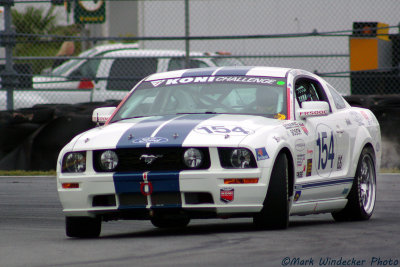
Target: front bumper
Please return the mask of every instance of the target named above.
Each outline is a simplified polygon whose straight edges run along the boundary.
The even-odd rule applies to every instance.
[[[218,171],[203,170],[199,171],[183,171],[178,174],[178,188],[169,187],[168,175],[153,172],[148,176],[156,176],[153,181],[144,176],[126,173],[118,176],[114,173],[85,173],[81,174],[59,173],[57,179],[58,194],[66,216],[101,216],[111,219],[145,219],[152,216],[153,212],[174,213],[184,213],[193,218],[199,217],[223,217],[244,215],[259,212],[262,208],[267,190],[268,179],[263,177],[268,177],[264,173],[267,169],[230,170],[222,169]],[[233,178],[259,178],[258,183],[246,184],[224,184],[224,180]],[[79,188],[66,189],[61,186],[65,183],[79,183]],[[162,187],[157,187],[159,181],[166,185]]]

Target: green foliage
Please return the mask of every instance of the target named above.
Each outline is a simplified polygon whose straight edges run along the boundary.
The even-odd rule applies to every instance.
[[[31,36],[19,36],[17,39],[17,44],[14,49],[13,54],[18,57],[51,57],[56,55],[62,44],[66,40],[74,40],[68,37],[78,36],[82,29],[82,25],[75,24],[66,26],[57,25],[58,18],[54,12],[54,8],[53,4],[46,12],[43,8],[36,8],[32,6],[26,8],[25,12],[20,12],[14,9],[12,11],[12,20],[17,34],[28,34]],[[30,63],[34,74],[39,74],[42,70],[51,66],[54,60],[22,60],[15,63]],[[76,52],[79,52],[79,43],[76,46]],[[65,38],[59,38],[56,36],[65,36]],[[54,37],[49,37],[45,35],[51,35]]]
[[[41,35],[44,34],[51,34],[56,26],[57,17],[53,14],[54,10],[54,6],[51,6],[44,15],[44,8],[36,8],[31,6],[26,9],[24,13],[18,11],[14,9],[12,11],[12,20],[16,30],[16,33],[35,34]],[[32,37],[31,38],[37,39],[40,37]]]
[[[53,170],[49,171],[25,171],[21,170],[5,171],[0,170],[0,176],[56,176],[56,171]]]

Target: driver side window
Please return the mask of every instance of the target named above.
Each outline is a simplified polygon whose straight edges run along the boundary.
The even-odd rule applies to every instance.
[[[295,90],[296,98],[300,107],[302,107],[302,103],[306,101],[326,101],[326,96],[322,94],[318,83],[314,81],[307,79],[299,79],[295,84]]]

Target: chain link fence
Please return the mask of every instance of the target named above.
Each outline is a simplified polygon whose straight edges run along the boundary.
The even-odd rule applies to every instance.
[[[400,6],[396,0],[343,0],[331,1],[309,0],[305,1],[223,0],[172,0],[92,1],[62,0],[42,1],[2,0],[0,4],[0,29],[1,33],[0,62],[1,81],[0,98],[0,109],[18,109],[40,103],[72,103],[121,99],[136,82],[150,73],[189,67],[199,67],[229,65],[257,65],[299,68],[314,72],[324,77],[343,95],[360,94],[386,95],[400,93],[400,78],[399,74],[400,54],[399,16]]]

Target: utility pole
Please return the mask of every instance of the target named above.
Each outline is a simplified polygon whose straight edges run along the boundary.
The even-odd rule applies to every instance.
[[[2,89],[5,89],[7,93],[7,110],[14,110],[13,94],[14,88],[18,85],[17,74],[13,68],[12,50],[15,45],[15,32],[12,28],[11,6],[15,5],[14,4],[14,0],[0,0],[0,6],[4,6],[4,30],[0,31],[0,46],[5,47],[5,69],[0,73],[1,77]]]

